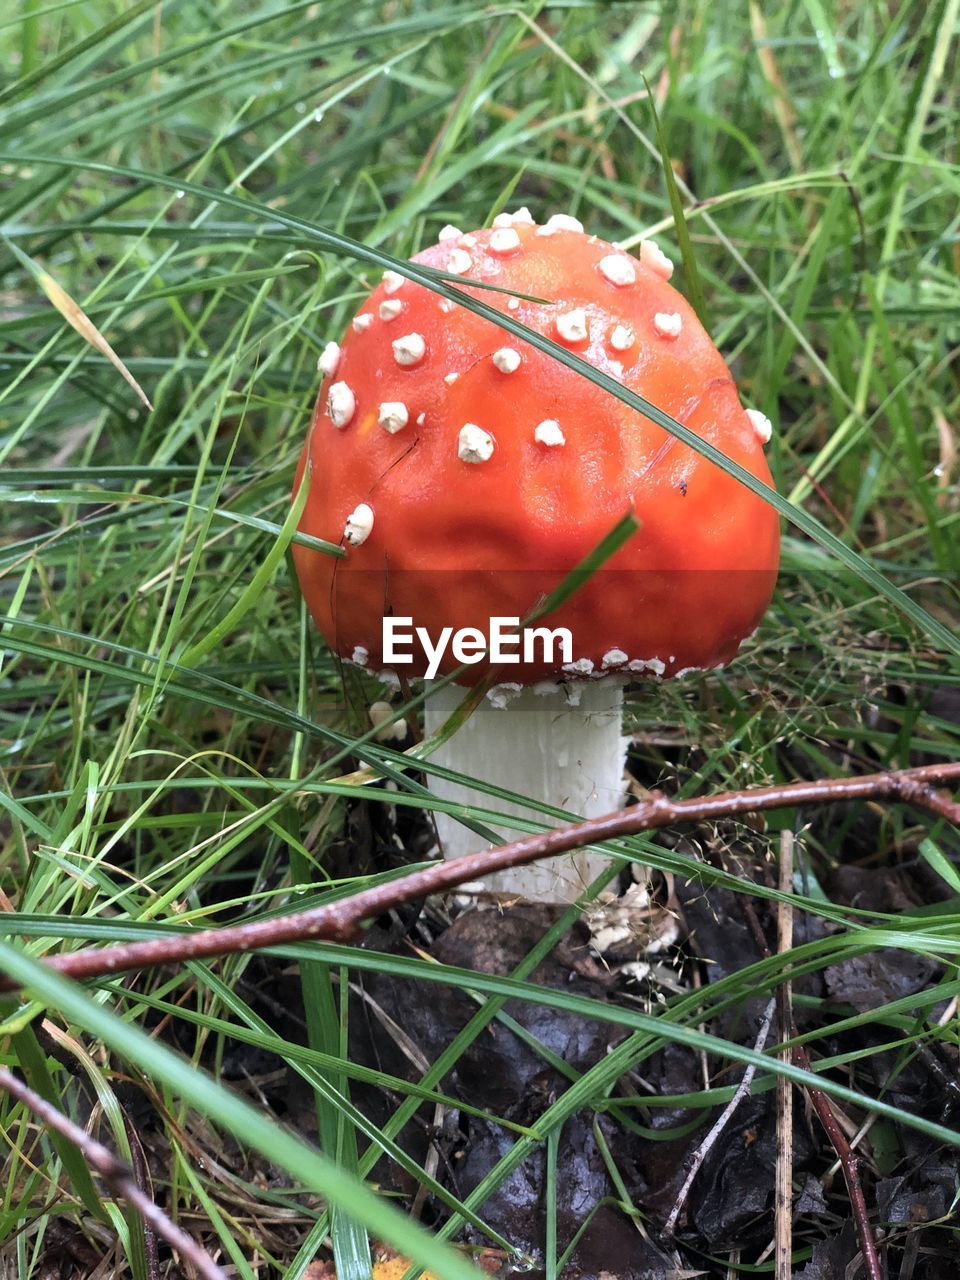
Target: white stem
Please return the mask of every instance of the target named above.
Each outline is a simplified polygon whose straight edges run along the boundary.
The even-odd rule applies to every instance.
[[[446,768],[586,818],[610,813],[622,804],[625,743],[622,733],[623,685],[619,679],[573,685],[573,696],[580,693],[580,705],[571,705],[561,690],[541,695],[528,688],[499,708],[486,698],[469,719],[430,759]],[[608,863],[598,853],[583,851],[496,874],[484,880],[484,889],[547,902],[572,902]],[[446,800],[535,819],[544,817],[528,805],[508,803],[465,786],[431,778],[430,791]],[[435,814],[441,846],[447,859],[488,848],[488,842],[450,815]],[[425,705],[426,733],[433,734],[463,699],[467,690],[451,684],[430,694]],[[508,825],[488,824],[509,840],[518,834]]]

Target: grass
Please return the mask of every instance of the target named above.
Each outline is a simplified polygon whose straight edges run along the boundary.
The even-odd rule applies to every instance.
[[[164,1200],[244,1275],[299,1277],[329,1237],[341,1278],[368,1275],[367,1230],[446,1278],[469,1273],[463,1258],[443,1247],[529,1151],[544,1146],[555,1190],[558,1134],[580,1108],[606,1112],[615,1082],[673,1039],[745,1062],[752,1053],[697,1030],[721,1004],[776,984],[782,957],[646,1012],[604,1004],[586,1009],[627,1033],[613,1054],[570,1085],[467,1199],[438,1186],[395,1145],[409,1117],[443,1098],[442,1081],[511,995],[572,1011],[578,1000],[527,981],[538,959],[574,920],[571,911],[507,982],[392,955],[306,945],[292,949],[311,1015],[302,1041],[278,1031],[246,997],[251,957],[75,990],[35,964],[49,950],[289,907],[352,887],[329,871],[348,805],[382,799],[348,772],[374,686],[341,673],[307,620],[288,568],[292,477],[317,388],[316,357],[361,301],[379,263],[409,257],[443,225],[480,226],[508,200],[576,213],[594,232],[631,243],[650,230],[677,239],[644,80],[653,90],[712,330],[745,395],[776,424],[769,458],[787,521],[781,587],[756,641],[728,671],[632,695],[629,711],[644,769],[686,793],[960,756],[960,729],[943,708],[958,676],[958,214],[956,0],[927,7],[801,3],[766,18],[760,6],[716,3],[479,6],[442,0],[128,4],[89,1],[24,5],[0,18],[0,370],[0,592],[0,880],[9,910],[2,965],[29,980],[30,1002],[6,1008],[0,1052],[86,1117],[123,1148],[130,1082],[148,1096],[164,1128]],[[368,965],[477,993],[477,1014],[413,1085],[393,1079],[394,1117],[374,1131],[349,1100],[366,1069],[345,1052],[350,983]],[[58,1223],[103,1218],[136,1280],[148,1273],[136,1220],[94,1196],[74,1153],[39,1141],[21,1107],[4,1101],[8,1153],[0,1205],[0,1249],[22,1277],[35,1276]],[[960,909],[853,920],[821,896],[813,908],[842,927],[790,957],[813,970],[884,945],[939,957],[946,976],[929,998],[859,1016],[906,1051],[933,1038],[956,1044],[957,1022],[937,1023],[934,1003],[954,995]],[[256,1092],[221,1083],[222,1056],[238,1042],[280,1055],[314,1096],[322,1155],[262,1113]],[[360,1186],[384,1151],[444,1199],[430,1231]],[[877,860],[949,849],[948,834],[897,808],[878,826]],[[756,894],[765,890],[644,838],[618,845],[619,856]],[[854,815],[840,816],[804,838],[813,877],[849,856]],[[356,752],[397,781],[391,804],[422,807],[423,791],[391,750],[368,740]],[[874,1112],[957,1144],[941,1127],[881,1100]],[[823,1078],[841,1099],[861,1096],[867,1073]],[[756,1085],[767,1089],[782,1065],[764,1055]],[[272,1226],[276,1206],[296,1210],[297,1231]],[[819,1073],[836,1065],[816,1038],[808,1047]],[[196,1153],[229,1152],[231,1178]],[[92,325],[137,387],[90,341]],[[555,1208],[548,1216],[550,1260],[558,1258]],[[268,1165],[285,1172],[275,1187],[254,1175]],[[176,1020],[177,1053],[156,1031]],[[716,1105],[718,1089],[686,1104]]]

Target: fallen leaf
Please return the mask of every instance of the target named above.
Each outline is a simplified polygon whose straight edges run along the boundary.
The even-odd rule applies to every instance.
[[[400,1256],[381,1248],[376,1251],[372,1272],[373,1280],[401,1280],[411,1265],[410,1259]],[[425,1271],[421,1273],[421,1280],[437,1280],[433,1273]]]

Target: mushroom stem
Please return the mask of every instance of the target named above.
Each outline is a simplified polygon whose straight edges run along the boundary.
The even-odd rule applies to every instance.
[[[623,682],[614,677],[593,683],[573,683],[569,696],[560,690],[540,694],[528,687],[499,708],[485,698],[467,722],[430,757],[436,764],[519,795],[532,798],[586,819],[614,811],[622,801],[626,741],[622,733]],[[499,873],[484,882],[484,889],[546,902],[572,902],[609,862],[598,853],[587,850]],[[506,802],[466,786],[431,777],[430,790],[441,799],[535,819],[543,817],[529,805]],[[443,856],[453,858],[488,847],[488,842],[450,815],[435,813]],[[433,734],[462,701],[466,690],[454,684],[430,692],[425,705],[426,734]],[[514,827],[487,823],[508,839]]]

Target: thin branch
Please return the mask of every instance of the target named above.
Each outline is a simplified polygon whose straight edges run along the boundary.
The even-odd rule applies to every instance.
[[[126,1199],[139,1213],[148,1227],[164,1240],[206,1280],[227,1280],[226,1274],[197,1243],[168,1218],[139,1186],[131,1169],[100,1143],[29,1087],[8,1069],[0,1065],[0,1087],[22,1102],[40,1121],[75,1145],[86,1161],[116,1193]]]
[[[869,1280],[882,1280],[882,1274],[875,1241],[869,1220],[869,1215],[859,1175],[859,1160],[851,1149],[845,1135],[834,1114],[831,1103],[826,1094],[814,1087],[808,1087],[807,1096],[839,1159],[848,1194],[863,1258]],[[802,1046],[793,1048],[793,1061],[798,1066],[810,1071],[810,1059]]]
[[[132,1173],[138,1188],[152,1200],[150,1178],[145,1155],[139,1134],[128,1113],[123,1110],[123,1123],[130,1149]],[[144,1221],[144,1245],[147,1267],[148,1280],[160,1280],[161,1271],[156,1231],[148,1223]]]
[[[777,1137],[775,1215],[775,1280],[792,1280],[792,1222],[793,1214],[792,1193],[793,1171],[793,1084],[784,1075],[777,1075]],[[777,988],[777,1038],[782,1044],[790,1038],[793,1024],[792,986],[789,979]],[[783,830],[780,844],[779,890],[789,895],[793,889],[794,836],[790,830]],[[777,952],[784,955],[793,948],[793,909],[790,901],[782,900],[778,904]],[[788,1058],[788,1051],[781,1050],[781,1058]]]
[[[700,822],[802,805],[817,805],[864,800],[910,803],[960,827],[960,804],[935,790],[936,784],[960,783],[960,762],[844,779],[828,779],[736,791],[676,801],[656,792],[635,807],[559,828],[447,861],[442,860],[402,878],[369,888],[343,900],[284,916],[100,948],[89,948],[46,959],[45,963],[66,976],[82,979],[265,948],[304,940],[355,941],[362,921],[377,917],[404,903],[451,890],[464,883],[590,845],[683,823]],[[17,984],[8,978],[0,979],[0,992],[11,991]]]
[[[864,1262],[869,1280],[882,1280],[879,1258],[859,1173],[859,1161],[852,1151],[825,1093],[814,1086],[806,1086],[806,1095],[838,1158],[847,1190],[854,1222]],[[751,901],[744,902],[744,913],[762,955],[769,956],[770,952]],[[812,1068],[805,1046],[799,1045],[792,1049],[792,1062],[810,1073]],[[789,1026],[791,1039],[796,1039],[799,1033],[791,1013]]]
[[[664,1233],[668,1238],[674,1234],[678,1219],[688,1197],[694,1181],[705,1159],[726,1127],[743,1098],[748,1093],[756,1071],[756,1065],[750,1062],[734,1094],[711,1129],[694,1153],[688,1173],[664,1227]],[[754,1052],[760,1052],[765,1047],[776,1005],[776,996],[768,1001],[754,1046]]]

